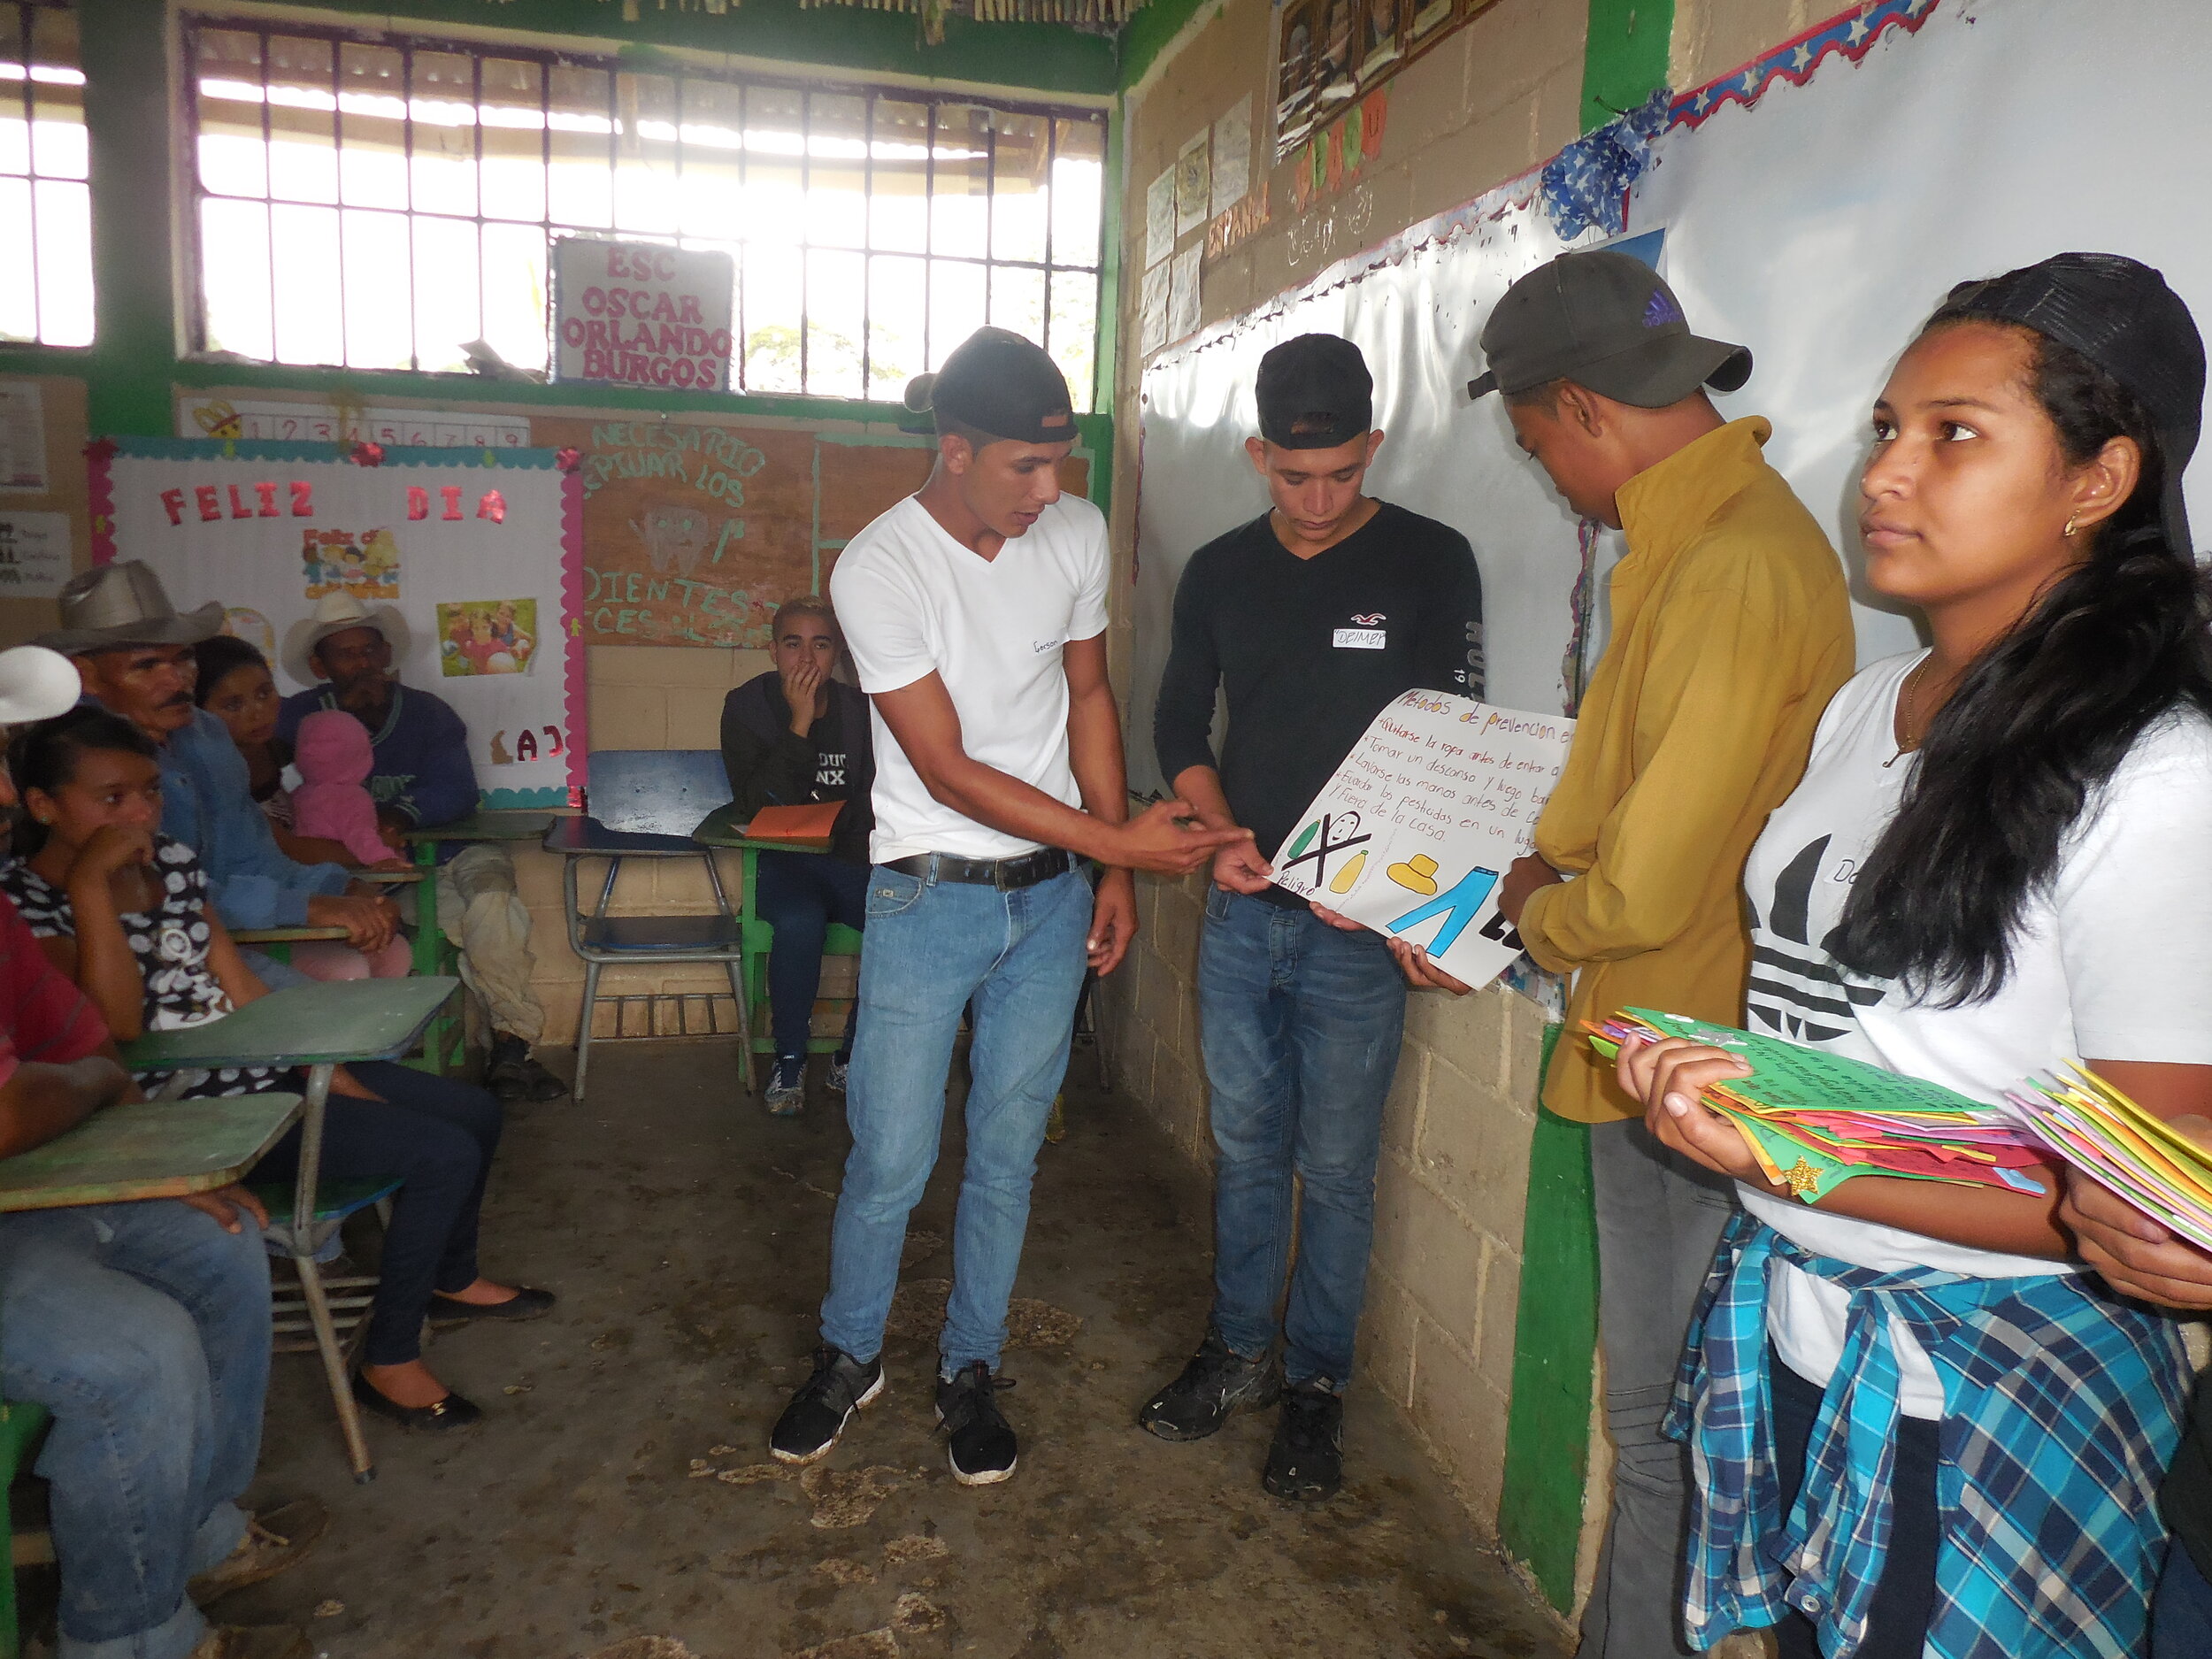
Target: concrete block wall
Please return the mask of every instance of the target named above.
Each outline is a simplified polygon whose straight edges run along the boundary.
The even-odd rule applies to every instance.
[[[1449,1475],[1476,1525],[1486,1534],[1495,1530],[1520,1282],[1522,1222],[1543,1022],[1533,1003],[1510,993],[1490,991],[1456,1001],[1434,993],[1411,996],[1394,1082],[1386,1110],[1374,1249],[1361,1340],[1362,1384],[1392,1402]],[[1194,986],[1205,881],[1139,878],[1140,935],[1126,964],[1106,983],[1106,1029],[1118,1090],[1162,1125],[1183,1150],[1202,1164],[1212,1157]]]

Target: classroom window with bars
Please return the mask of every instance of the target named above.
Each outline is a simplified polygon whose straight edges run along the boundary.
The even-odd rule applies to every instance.
[[[1040,341],[1065,370],[1079,411],[1090,409],[1097,337],[1105,114],[866,87],[834,89],[697,71],[643,72],[564,54],[188,18],[184,31],[195,170],[199,349],[264,361],[433,371],[465,370],[465,346],[481,339],[518,368],[542,372],[549,361],[549,249],[554,239],[581,234],[726,250],[736,266],[734,390],[891,400],[979,325],[995,323]]]
[[[88,152],[75,13],[58,0],[0,0],[0,338],[60,346],[88,346],[93,339],[92,272]]]

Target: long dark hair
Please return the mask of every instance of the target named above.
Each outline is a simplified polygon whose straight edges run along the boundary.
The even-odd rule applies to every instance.
[[[194,695],[197,705],[204,708],[216,686],[231,673],[244,666],[269,667],[265,655],[250,641],[227,634],[219,634],[198,642],[194,648],[197,675]]]
[[[2212,713],[2212,600],[2189,549],[2170,546],[2159,516],[2166,465],[2152,418],[2139,400],[2082,353],[1976,306],[1970,293],[1939,308],[1923,332],[1970,320],[2015,327],[2033,345],[2032,388],[2070,465],[2085,465],[2113,437],[2130,437],[2142,452],[2142,472],[2125,504],[2094,529],[2086,561],[2055,582],[2034,610],[1971,664],[1929,727],[1901,804],[1857,876],[1830,951],[1863,975],[1897,980],[1934,1007],[1955,1007],[1987,1001],[2009,978],[2011,934],[2025,904],[2054,879],[2067,836],[2087,803],[2154,721],[2178,708]]]
[[[73,780],[81,757],[92,751],[125,751],[150,760],[158,760],[157,746],[135,726],[96,704],[82,704],[59,716],[27,726],[17,733],[8,747],[8,766],[17,787],[25,796],[34,789],[50,795]],[[27,861],[38,856],[51,832],[23,811],[19,814],[13,833],[14,854]]]

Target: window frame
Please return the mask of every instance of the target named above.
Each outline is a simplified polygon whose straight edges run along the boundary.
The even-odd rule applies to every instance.
[[[935,277],[939,265],[982,269],[983,317],[989,318],[996,272],[1034,272],[1043,278],[1042,347],[1052,350],[1053,279],[1063,273],[1091,283],[1090,385],[1078,391],[1078,402],[1097,409],[1100,355],[1107,335],[1109,288],[1108,199],[1111,180],[1110,111],[1103,107],[857,79],[822,78],[712,67],[678,60],[642,65],[615,52],[599,54],[480,37],[286,21],[197,10],[178,15],[184,159],[188,356],[209,357],[209,296],[204,255],[204,207],[210,200],[279,205],[266,162],[273,135],[269,94],[272,38],[308,39],[330,42],[334,105],[343,92],[343,45],[369,45],[398,51],[402,65],[402,152],[407,181],[407,206],[397,211],[409,225],[408,366],[286,364],[274,355],[253,363],[351,373],[444,374],[465,372],[423,367],[416,322],[414,227],[419,218],[470,224],[481,248],[485,226],[534,227],[546,236],[548,365],[554,355],[552,243],[577,236],[687,247],[733,248],[710,238],[562,224],[554,217],[552,71],[565,66],[599,72],[606,76],[609,185],[618,180],[623,76],[651,74],[672,81],[678,136],[670,143],[680,194],[687,146],[681,135],[685,83],[703,81],[738,88],[743,111],[755,90],[800,95],[802,197],[812,181],[812,95],[864,99],[863,226],[858,243],[818,244],[818,251],[860,257],[860,401],[896,405],[899,388],[876,385],[872,367],[872,258],[885,256],[918,260],[923,267],[920,354],[925,368],[931,364]],[[929,111],[922,180],[926,227],[930,223],[946,107],[1041,119],[1048,181],[1060,155],[1061,122],[1095,126],[1100,171],[1095,251],[1090,264],[1055,259],[1057,211],[1047,197],[1041,259],[996,254],[996,130],[987,131],[983,249],[979,257],[936,251],[926,227],[921,250],[872,245],[878,104],[884,100]],[[416,207],[414,57],[422,51],[471,59],[472,109],[483,109],[485,58],[539,65],[540,156],[546,180],[541,213],[535,220],[487,216],[483,208],[484,123],[472,122],[475,202],[466,215]],[[204,30],[258,37],[263,189],[258,197],[210,189],[203,178],[199,39]],[[810,240],[803,219],[793,249],[800,257],[798,328],[799,391],[748,385],[747,238],[735,240],[734,350],[728,388],[712,396],[856,402],[849,393],[809,390]],[[342,180],[342,111],[333,108],[333,172]],[[334,284],[342,356],[346,345],[343,257]],[[277,282],[273,235],[268,280],[273,310]],[[478,317],[483,317],[484,275],[480,262],[477,279]],[[750,151],[738,149],[741,188]],[[595,382],[560,381],[583,391]],[[334,211],[346,211],[342,186]]]
[[[75,0],[12,0],[18,7],[19,30],[14,42],[0,49],[0,58],[13,53],[25,68],[18,96],[12,99],[25,126],[26,170],[22,173],[8,173],[0,176],[24,180],[29,197],[28,239],[22,258],[31,279],[32,332],[28,336],[0,336],[0,350],[88,353],[97,346],[97,315],[94,313],[92,334],[81,343],[64,343],[46,338],[46,298],[42,280],[37,185],[42,180],[82,186],[86,193],[88,236],[86,258],[96,285],[98,276],[96,250],[93,245],[90,168],[83,177],[43,173],[39,169],[37,156],[35,77],[32,74],[34,20],[36,12],[78,13]],[[79,75],[80,122],[86,126],[88,144],[90,129],[83,116],[81,102],[86,85],[81,59],[74,66]],[[0,90],[0,99],[9,98],[9,93]]]

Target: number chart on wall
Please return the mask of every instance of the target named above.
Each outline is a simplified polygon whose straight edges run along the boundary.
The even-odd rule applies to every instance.
[[[444,699],[465,720],[483,803],[498,807],[565,805],[583,780],[584,647],[574,623],[580,578],[581,479],[550,449],[463,450],[357,446],[349,456],[324,444],[134,438],[99,442],[91,449],[95,562],[138,557],[154,569],[180,611],[218,600],[226,608],[227,630],[262,649],[287,695],[304,687],[299,645],[317,608],[347,596],[392,624],[395,672],[403,685]]]
[[[933,440],[887,428],[833,431],[796,425],[687,421],[650,418],[606,419],[540,418],[532,422],[537,443],[579,450],[583,495],[580,636],[588,644],[767,649],[772,613],[785,599],[826,590],[837,553],[873,518],[922,486],[935,456]],[[1079,449],[1062,465],[1063,489],[1088,496],[1093,457]]]

